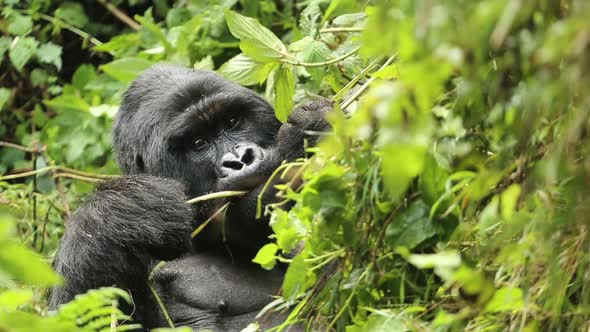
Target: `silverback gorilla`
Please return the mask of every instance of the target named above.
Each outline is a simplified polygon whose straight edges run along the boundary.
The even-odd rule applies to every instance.
[[[56,269],[65,279],[64,285],[53,289],[50,296],[50,307],[55,307],[92,288],[113,285],[130,291],[133,296],[133,317],[147,328],[166,326],[166,321],[147,284],[148,274],[159,261],[167,261],[153,276],[156,289],[176,325],[215,331],[238,331],[245,327],[279,290],[284,271],[279,268],[268,272],[250,262],[259,248],[268,241],[270,230],[268,219],[256,220],[255,215],[257,197],[269,176],[280,163],[304,156],[304,138],[313,141],[313,137],[305,137],[306,131],[319,131],[328,128],[324,116],[331,107],[325,102],[310,102],[295,110],[286,123],[282,124],[275,118],[272,107],[256,94],[213,73],[166,65],[157,65],[143,73],[129,88],[125,94],[113,128],[114,147],[120,166],[125,176],[99,185],[94,193],[70,218],[54,263]],[[191,207],[185,203],[188,198],[224,190],[243,190],[249,193],[232,200],[223,220],[209,225],[193,240],[190,233],[221,206],[219,202],[211,201]],[[278,325],[286,317],[276,314],[261,322],[262,329]],[[263,202],[275,202],[275,191],[264,192]]]

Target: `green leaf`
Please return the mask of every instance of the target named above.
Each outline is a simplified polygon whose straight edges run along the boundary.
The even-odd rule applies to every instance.
[[[36,50],[39,44],[37,40],[31,37],[22,37],[24,38],[15,37],[16,41],[12,47],[9,52],[9,57],[11,62],[18,71],[21,71],[35,53]]]
[[[524,307],[523,292],[520,288],[514,287],[502,287],[494,293],[493,297],[486,305],[483,312],[499,312],[520,310]]]
[[[293,109],[293,96],[295,92],[295,81],[292,69],[290,66],[286,66],[282,65],[276,72],[275,81],[275,115],[282,123],[286,122]]]
[[[509,220],[513,215],[517,205],[519,196],[520,196],[521,189],[519,184],[513,184],[504,191],[502,192],[501,196],[501,213],[504,220]]]
[[[31,81],[32,85],[37,87],[49,82],[49,74],[45,70],[38,68],[36,68],[31,71],[30,76]]]
[[[248,86],[262,83],[266,80],[272,70],[276,68],[276,63],[261,63],[254,60],[241,53],[229,60],[219,68],[218,73],[230,80],[242,85]]]
[[[414,144],[390,144],[383,148],[383,159],[381,171],[386,185],[393,197],[398,198],[405,192],[412,179],[422,171],[424,165],[426,148],[425,146]]]
[[[269,243],[264,246],[260,249],[255,257],[252,262],[260,264],[263,268],[269,270],[273,269],[276,264],[276,254],[278,250],[278,246],[273,243]]]
[[[443,252],[432,254],[413,254],[407,257],[408,262],[420,269],[424,269],[441,267],[456,268],[460,266],[461,262],[461,258],[458,252],[454,251],[443,251]]]
[[[124,58],[113,61],[100,67],[104,72],[116,79],[125,83],[129,83],[139,76],[140,73],[152,66],[151,62],[142,58],[133,57],[135,58]]]
[[[193,16],[189,10],[185,8],[173,8],[168,11],[168,12],[165,19],[167,27],[170,28],[182,25],[190,20]]]
[[[60,71],[62,64],[61,53],[62,55],[62,47],[52,43],[48,41],[48,43],[42,45],[37,51],[37,58],[41,63],[52,64]]]
[[[41,259],[37,254],[19,244],[11,239],[2,238],[2,235],[7,236],[6,232],[0,232],[0,272],[6,273],[11,278],[22,283],[31,285],[46,286],[54,285],[59,279],[48,264]],[[0,224],[11,225],[5,220],[1,220]]]
[[[376,312],[371,314],[368,318],[366,322],[359,327],[356,331],[363,332],[398,332],[411,331],[404,323],[400,318],[393,316],[394,313],[384,312]],[[347,332],[350,330],[347,327]],[[354,329],[349,331],[355,331]]]
[[[273,34],[270,30],[263,26],[255,19],[243,16],[230,10],[225,10],[225,15],[226,21],[232,35],[240,40],[240,48],[246,55],[255,60],[263,62],[275,61],[284,58],[287,51],[285,46],[277,36]]]
[[[10,97],[11,91],[10,89],[6,88],[0,88],[0,112],[1,112],[4,106]]]
[[[193,66],[193,68],[198,70],[213,71],[215,66],[213,60],[213,58],[209,55],[196,62]]]
[[[18,14],[14,14],[11,18],[7,29],[9,33],[14,35],[25,36],[31,33],[33,26],[33,22],[32,17]]]
[[[399,246],[403,246],[411,250],[426,240],[437,234],[436,227],[429,218],[429,208],[421,199],[414,202],[405,210],[396,217],[387,227],[385,235],[385,241],[393,248]]]
[[[289,265],[283,281],[282,288],[282,293],[285,298],[289,298],[295,295],[295,292],[301,293],[304,292],[308,284],[313,283],[313,280],[310,280],[308,275],[309,271],[304,259],[303,255],[297,255]]]
[[[45,100],[44,103],[46,105],[57,110],[68,110],[89,111],[90,105],[82,98],[77,95],[71,94],[64,94],[50,100]]]
[[[12,39],[8,37],[2,36],[4,37],[0,37],[0,60],[2,59],[5,53],[9,50],[12,43]]]
[[[67,23],[74,26],[79,28],[83,28],[88,22],[88,18],[85,13],[82,4],[74,2],[65,2],[59,6],[59,8],[55,12],[55,17],[62,20]]]
[[[33,294],[31,290],[25,289],[10,289],[0,293],[0,310],[16,310],[18,306],[20,306],[32,300]]]
[[[79,90],[83,90],[87,83],[93,80],[96,76],[95,67],[89,64],[82,64],[77,68],[72,77],[72,84]]]

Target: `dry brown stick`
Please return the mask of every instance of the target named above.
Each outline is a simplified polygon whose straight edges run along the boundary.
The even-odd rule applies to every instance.
[[[39,153],[44,151],[46,147],[45,145],[39,148],[31,148],[23,146],[18,144],[2,141],[0,141],[0,146],[7,147],[19,150],[26,152],[35,153]]]
[[[125,13],[119,9],[114,5],[110,3],[105,0],[98,0],[98,2],[102,5],[110,12],[121,21],[127,25],[132,29],[136,31],[138,31],[141,29],[141,25],[140,25]]]

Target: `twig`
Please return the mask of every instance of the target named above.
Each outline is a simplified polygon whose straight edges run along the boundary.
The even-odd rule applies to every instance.
[[[260,219],[262,215],[262,197],[264,193],[268,190],[268,188],[272,182],[278,174],[286,169],[296,166],[302,166],[306,163],[300,162],[298,163],[288,163],[280,165],[271,175],[267,180],[265,184],[261,190],[257,198],[256,217],[256,219]]]
[[[241,196],[247,193],[247,191],[222,191],[199,196],[197,197],[186,201],[186,204],[195,204],[195,203],[214,199],[221,198],[239,196]]]
[[[226,211],[230,204],[230,202],[229,202],[225,204],[220,208],[210,217],[204,222],[195,229],[191,234],[191,238],[195,238],[207,225],[219,215],[224,212]]]
[[[360,48],[360,45],[349,52],[337,58],[322,62],[313,63],[309,63],[300,61],[293,61],[283,60],[283,62],[289,64],[297,66],[312,67],[317,67],[324,66],[336,63],[341,61],[349,57],[357,52]]]
[[[61,177],[70,178],[83,181],[94,183],[102,182],[103,181],[102,179],[87,177],[75,174],[69,173],[58,173],[54,175],[53,174],[53,178],[57,178]]]
[[[37,13],[41,19],[43,19],[53,24],[58,24],[64,27],[65,29],[70,31],[85,39],[88,39],[93,45],[98,46],[104,44],[99,40],[92,36],[86,32],[77,28],[58,19],[48,15],[41,13]]]
[[[150,281],[146,281],[147,284],[152,294],[156,300],[165,318],[170,328],[175,328],[175,326],[166,309],[165,306],[157,292],[153,286],[153,283]]]
[[[140,25],[132,19],[129,16],[119,9],[114,5],[110,3],[105,0],[98,0],[98,2],[102,5],[110,12],[121,21],[127,25],[132,29],[136,31],[138,31],[141,29],[141,25]]]
[[[324,33],[343,32],[359,32],[363,31],[364,28],[362,27],[334,27],[330,28],[326,28],[320,29],[320,33]]]
[[[330,101],[334,102],[339,100],[342,96],[345,93],[353,86],[363,77],[374,67],[377,62],[381,60],[381,57],[379,57],[375,59],[366,67],[351,80],[330,99]]]
[[[37,169],[32,171],[24,172],[19,173],[0,176],[0,181],[2,181],[20,178],[36,175],[43,172],[52,171],[60,171],[65,172],[59,174],[70,174],[75,175],[86,178],[101,179],[109,179],[118,177],[115,175],[103,174],[89,173],[80,171],[68,168],[61,166],[49,166]],[[57,174],[53,176],[56,177]]]
[[[341,104],[340,109],[344,110],[350,106],[370,85],[376,78],[372,77],[366,81],[352,96]],[[382,65],[378,71],[381,70],[386,67],[394,61],[397,57],[397,55],[393,55]]]
[[[33,153],[40,153],[45,151],[46,147],[45,145],[40,148],[31,148],[16,144],[8,142],[2,141],[0,141],[0,146],[12,148],[26,152]]]

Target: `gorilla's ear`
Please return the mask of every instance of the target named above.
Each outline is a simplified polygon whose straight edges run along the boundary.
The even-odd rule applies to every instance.
[[[140,154],[136,154],[135,157],[135,164],[137,168],[138,173],[143,173],[145,169],[144,161],[141,155]]]

